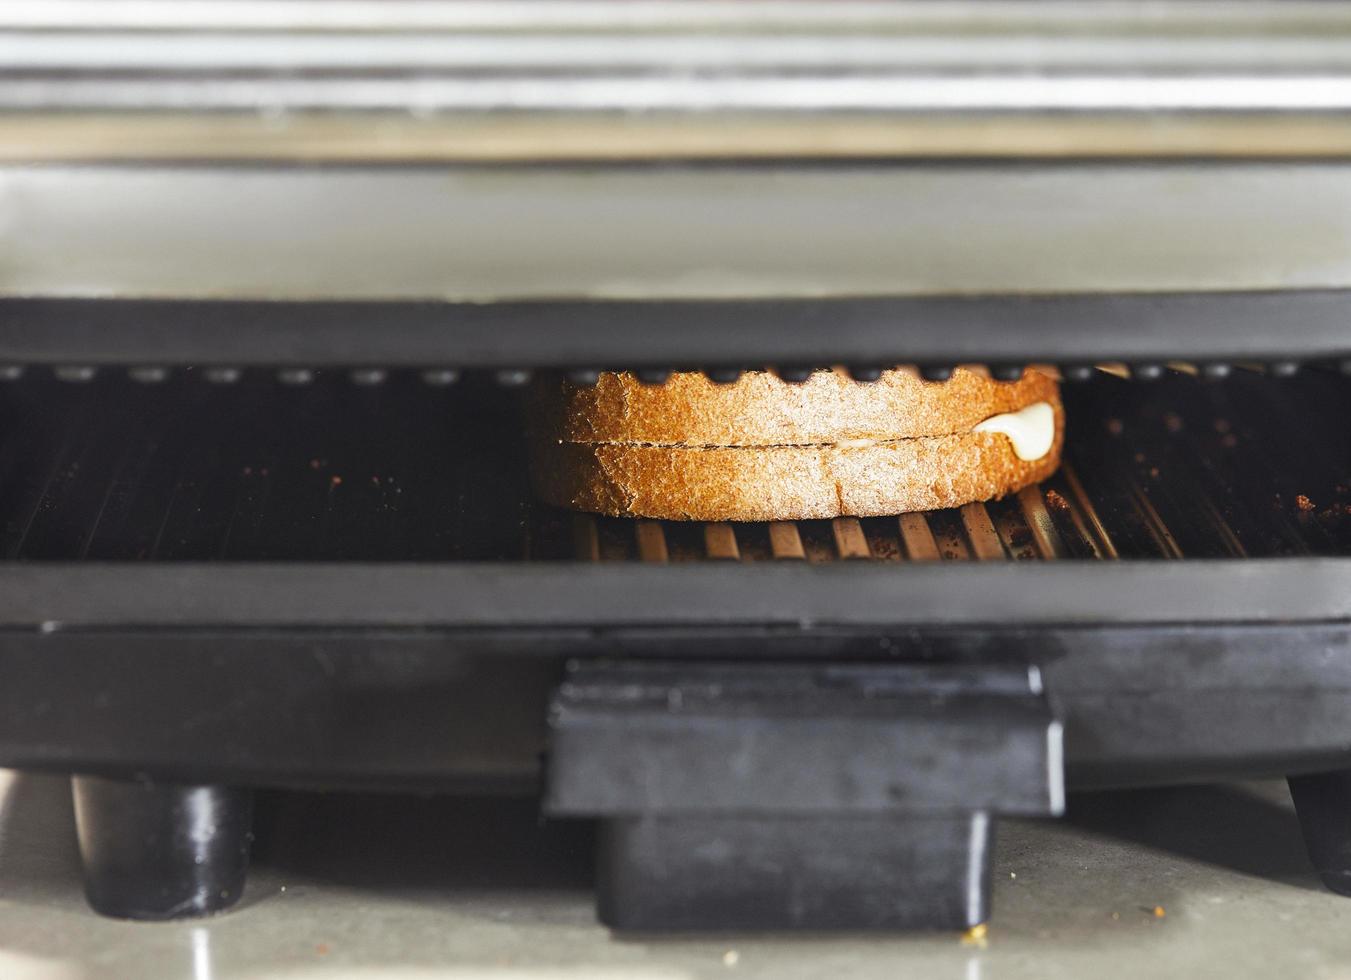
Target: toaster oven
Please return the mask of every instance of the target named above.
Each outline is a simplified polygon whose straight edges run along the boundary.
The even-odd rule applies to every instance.
[[[0,83],[0,765],[71,774],[90,903],[112,916],[171,918],[220,911],[238,898],[246,872],[253,791],[272,787],[537,794],[544,817],[598,821],[597,905],[603,922],[627,929],[964,927],[986,921],[992,821],[1003,815],[1059,815],[1069,788],[1288,775],[1312,859],[1330,888],[1351,891],[1351,202],[1342,71],[1351,19],[1327,5],[1063,5],[815,4],[230,2],[96,5],[60,1],[0,12],[0,45],[14,55]],[[651,385],[687,369],[724,381],[767,367],[789,382],[843,364],[863,386],[897,363],[940,381],[961,363],[1007,378],[1042,363],[1062,377],[1068,427],[1064,463],[1050,480],[1000,501],[901,517],[745,524],[634,521],[561,512],[533,502],[526,479],[521,394],[532,379],[630,368]],[[1280,44],[1244,46],[1280,23]]]

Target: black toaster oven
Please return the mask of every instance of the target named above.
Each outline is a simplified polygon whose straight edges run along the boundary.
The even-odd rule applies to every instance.
[[[1298,43],[1256,54],[1238,41],[1273,30],[1340,48],[1351,21],[1329,5],[1156,6],[991,4],[985,20],[954,4],[466,4],[460,2],[20,5],[0,15],[0,42],[15,54],[0,84],[0,765],[72,774],[89,898],[99,912],[165,919],[222,910],[241,893],[255,789],[274,787],[537,794],[545,818],[597,820],[598,906],[605,923],[630,929],[960,927],[986,921],[992,819],[1063,812],[1066,788],[1288,775],[1313,859],[1330,888],[1351,889],[1351,176],[1339,62],[1302,73]],[[521,393],[536,377],[632,369],[649,385],[690,369],[723,381],[765,368],[792,382],[840,364],[863,386],[897,363],[940,381],[961,363],[1010,379],[1035,362],[1060,373],[1068,423],[1064,465],[1047,482],[1000,501],[901,517],[731,525],[633,521],[566,513],[533,502],[526,479]],[[1204,48],[1211,60],[1183,79],[1175,69]]]

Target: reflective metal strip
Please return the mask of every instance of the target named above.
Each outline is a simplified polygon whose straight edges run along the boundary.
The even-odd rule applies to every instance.
[[[1339,112],[1351,109],[1351,76],[1327,73],[1261,76],[1232,74],[1177,77],[1144,77],[1082,73],[1051,76],[999,75],[978,77],[911,74],[787,77],[669,75],[586,78],[546,77],[276,78],[192,77],[151,78],[13,77],[0,80],[0,109],[253,110],[277,113],[296,110],[535,111],[695,112],[699,111],[872,112],[1261,111]]]
[[[1200,163],[1151,167],[1124,165],[931,166],[477,167],[430,168],[0,167],[0,295],[150,298],[511,300],[516,299],[725,299],[1346,288],[1351,279],[1351,165]]]

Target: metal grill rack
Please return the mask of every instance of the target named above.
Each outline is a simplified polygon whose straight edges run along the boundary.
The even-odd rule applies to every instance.
[[[562,513],[531,502],[515,396],[482,377],[443,387],[393,378],[378,386],[355,385],[342,376],[289,386],[266,378],[221,387],[181,376],[150,386],[108,376],[79,386],[35,375],[4,387],[0,449],[0,551],[7,559],[162,560],[452,560],[831,561],[1006,561],[1139,558],[1219,558],[1351,554],[1351,441],[1337,425],[1351,407],[1350,385],[1336,373],[1312,371],[1284,381],[1241,370],[1218,382],[1174,372],[1155,382],[1126,381],[1103,372],[1091,383],[1064,386],[1069,427],[1064,465],[1049,481],[1001,501],[898,517],[735,525],[632,521]]]

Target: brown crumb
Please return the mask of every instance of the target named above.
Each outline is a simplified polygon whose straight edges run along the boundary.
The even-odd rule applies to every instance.
[[[330,478],[330,484],[335,487],[340,485],[344,482],[340,476],[335,475]]]
[[[1069,504],[1062,495],[1053,489],[1047,491],[1045,497],[1048,506],[1058,511],[1067,512],[1070,510]]]
[[[1166,917],[1166,910],[1160,905],[1153,906],[1152,912],[1153,916],[1160,919]]]
[[[1163,419],[1166,429],[1171,433],[1175,434],[1181,432],[1183,428],[1183,420],[1176,412],[1169,412],[1164,415]]]
[[[1160,474],[1160,469],[1156,466],[1149,469],[1149,475],[1153,478],[1158,478]]]
[[[1142,452],[1135,453],[1133,458],[1136,463],[1144,463],[1146,458],[1145,454]]]
[[[1105,423],[1107,431],[1114,436],[1118,436],[1122,434],[1124,430],[1124,424],[1119,418],[1108,418]]]
[[[330,949],[327,943],[320,943],[316,945],[315,950],[316,954],[320,956],[324,956],[328,954]]]
[[[1221,418],[1214,419],[1214,428],[1216,432],[1222,434],[1230,432],[1231,428],[1231,424],[1227,419]]]
[[[1227,433],[1220,439],[1221,445],[1225,448],[1232,449],[1238,445],[1238,440],[1236,436],[1231,433]]]
[[[1308,496],[1301,494],[1296,497],[1296,505],[1300,511],[1306,512],[1313,511],[1316,506]]]

